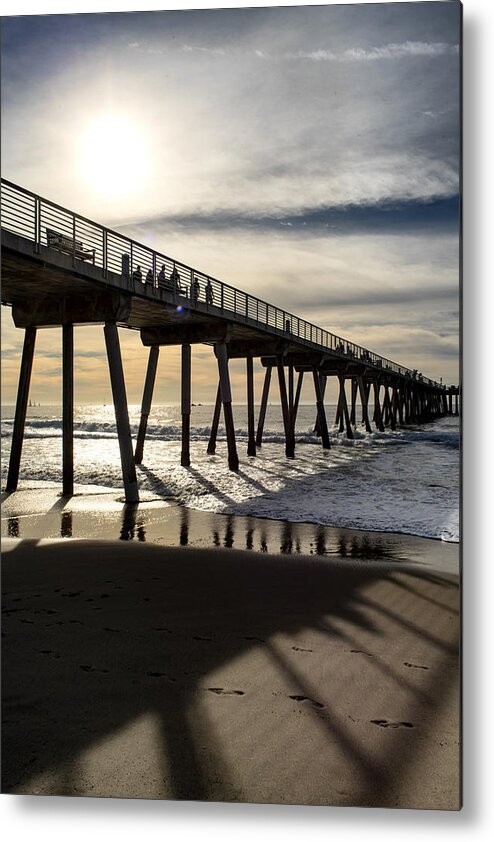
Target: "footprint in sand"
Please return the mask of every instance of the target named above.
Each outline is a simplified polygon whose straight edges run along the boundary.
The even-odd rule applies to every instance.
[[[108,673],[109,671],[110,670],[104,669],[100,669],[94,666],[95,665],[90,665],[84,664],[86,665],[79,665],[80,669],[86,672],[93,672]]]
[[[383,719],[376,719],[371,721],[371,723],[379,726],[385,728],[399,728],[403,727],[408,728],[412,728],[415,726],[409,722],[399,722],[391,721]]]
[[[308,702],[317,708],[324,708],[324,705],[321,703],[308,697],[301,695],[290,695],[289,698],[295,701],[302,702]]]
[[[227,690],[223,688],[207,688],[209,691],[219,695],[240,695],[240,696],[244,695],[244,691],[236,690]]]

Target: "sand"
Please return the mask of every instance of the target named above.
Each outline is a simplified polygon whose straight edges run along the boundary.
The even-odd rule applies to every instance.
[[[458,577],[413,565],[215,549],[171,548],[135,541],[7,539],[3,540],[3,792],[318,805],[355,805],[457,810],[460,804],[458,653],[459,625]]]

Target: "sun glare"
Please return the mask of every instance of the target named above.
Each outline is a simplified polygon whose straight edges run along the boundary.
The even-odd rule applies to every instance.
[[[84,180],[97,192],[106,195],[109,199],[129,195],[137,189],[148,169],[148,157],[145,139],[141,131],[125,117],[116,115],[106,115],[91,124],[81,136],[81,170]]]

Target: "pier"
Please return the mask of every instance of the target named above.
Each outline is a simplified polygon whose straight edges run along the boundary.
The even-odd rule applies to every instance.
[[[74,464],[73,453],[74,325],[99,324],[103,325],[120,452],[125,500],[134,504],[140,499],[135,465],[143,462],[148,417],[151,411],[161,346],[181,345],[182,466],[190,466],[191,366],[191,344],[209,344],[217,362],[218,384],[207,451],[214,454],[221,410],[226,430],[229,469],[236,471],[239,465],[229,370],[230,359],[245,359],[248,430],[247,455],[253,457],[262,444],[266,412],[273,381],[277,381],[283,419],[286,458],[295,458],[297,412],[305,373],[313,382],[315,428],[323,449],[330,449],[329,426],[324,397],[329,377],[338,384],[338,403],[334,424],[349,438],[353,438],[359,401],[363,426],[367,432],[432,421],[445,415],[459,414],[459,386],[446,386],[245,292],[56,204],[2,178],[1,186],[2,206],[2,304],[11,306],[14,326],[25,331],[6,492],[17,490],[37,329],[59,327],[62,331],[63,496],[73,494]],[[143,375],[143,393],[140,424],[135,449],[131,434],[119,338],[119,328],[138,330],[143,345],[150,349],[147,370]],[[254,360],[264,368],[265,374],[257,424],[255,417]]]

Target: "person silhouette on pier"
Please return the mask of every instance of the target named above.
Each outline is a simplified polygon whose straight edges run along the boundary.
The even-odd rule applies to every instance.
[[[133,280],[142,282],[142,272],[139,264],[137,266],[133,273]]]
[[[150,268],[147,273],[146,278],[146,283],[153,284],[154,282],[154,277],[152,269]]]
[[[158,280],[158,286],[163,287],[167,286],[166,285],[166,281],[165,266],[164,263],[161,267],[157,280]]]
[[[213,292],[213,288],[211,282],[212,281],[208,278],[205,288],[205,295],[206,303],[209,304],[213,304],[214,295]]]
[[[192,286],[192,298],[195,305],[199,299],[200,295],[200,285],[198,280],[195,276]]]

